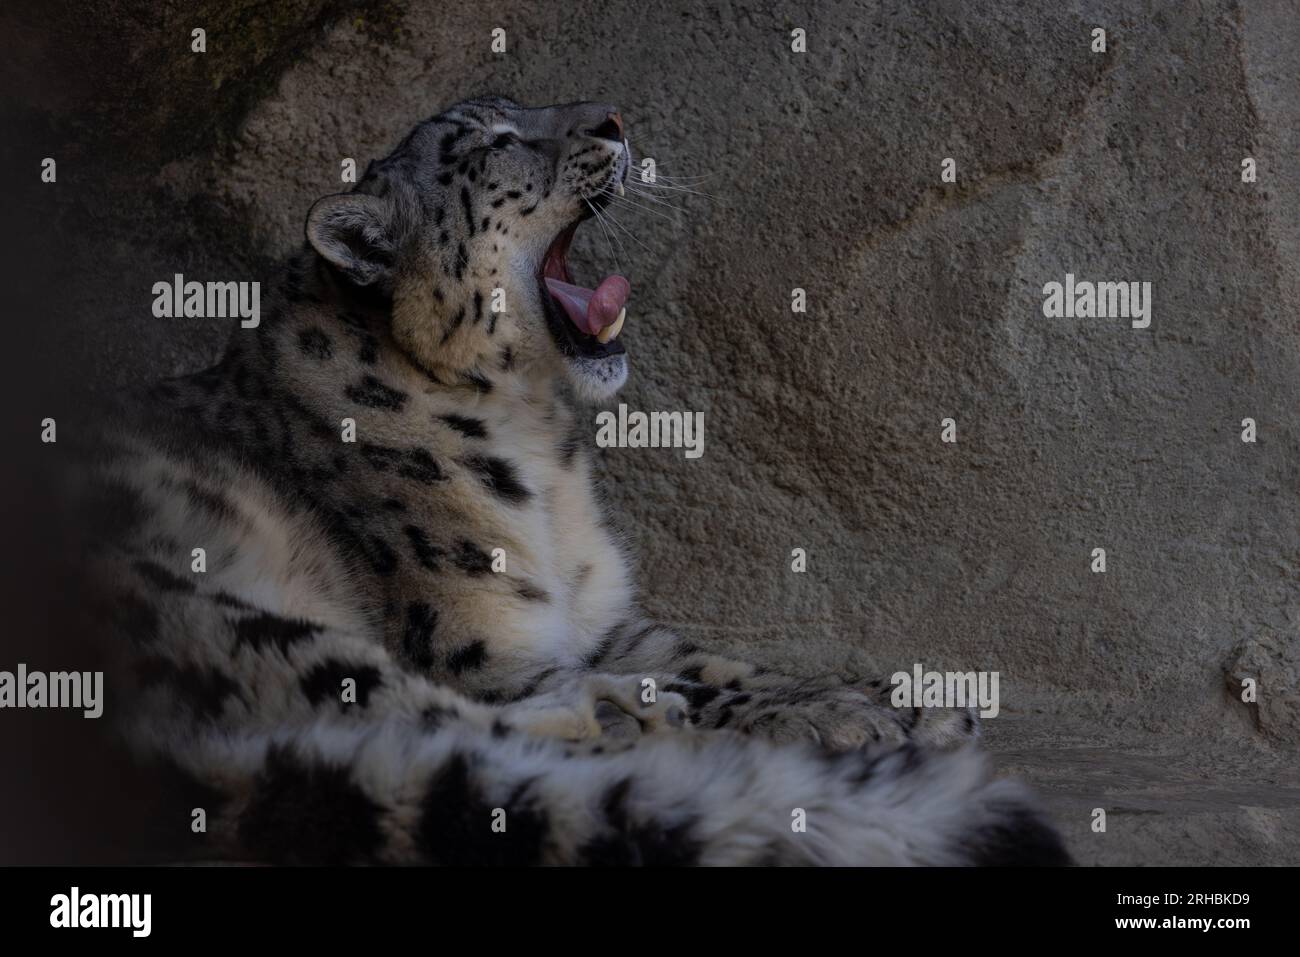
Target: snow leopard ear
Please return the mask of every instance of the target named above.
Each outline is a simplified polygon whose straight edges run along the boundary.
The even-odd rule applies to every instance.
[[[309,211],[305,229],[307,239],[317,252],[359,286],[369,286],[377,283],[384,284],[391,276],[396,250],[394,209],[387,199],[354,192],[327,196],[317,201]]]

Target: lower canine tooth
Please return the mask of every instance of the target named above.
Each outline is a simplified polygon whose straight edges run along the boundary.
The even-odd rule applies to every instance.
[[[598,341],[603,344],[607,343],[618,336],[623,326],[626,316],[626,307],[623,307],[620,312],[614,324],[608,326],[601,330],[597,337]]]

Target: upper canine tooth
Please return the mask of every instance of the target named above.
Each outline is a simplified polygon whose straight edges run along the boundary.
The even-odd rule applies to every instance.
[[[624,183],[620,180],[616,182],[616,192],[619,197],[624,197],[625,195]]]
[[[624,324],[626,316],[626,307],[622,307],[615,323],[602,329],[597,336],[599,343],[607,343],[618,336]]]

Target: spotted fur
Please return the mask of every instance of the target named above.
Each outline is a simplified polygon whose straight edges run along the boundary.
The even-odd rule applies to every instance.
[[[626,377],[626,354],[575,357],[555,335],[537,276],[544,249],[611,182],[627,173],[627,153],[613,107],[592,103],[530,111],[496,98],[469,102],[421,124],[350,193],[320,200],[307,215],[307,243],[276,279],[259,328],[237,331],[216,368],[156,386],[138,406],[131,427],[110,433],[85,495],[89,506],[113,512],[94,553],[101,623],[112,640],[114,700],[131,703],[120,730],[139,755],[175,766],[218,796],[208,834],[215,853],[283,862],[488,864],[1059,863],[1062,847],[1018,785],[995,779],[969,740],[975,729],[968,715],[890,708],[881,683],[789,678],[709,654],[641,616],[622,543],[608,526],[592,476],[580,398],[609,395]],[[204,549],[207,570],[194,571],[194,548]]]

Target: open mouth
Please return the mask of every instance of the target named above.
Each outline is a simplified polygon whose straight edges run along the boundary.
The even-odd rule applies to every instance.
[[[570,357],[602,358],[625,353],[625,348],[618,338],[626,317],[626,303],[630,293],[630,282],[620,274],[608,275],[592,289],[575,283],[568,269],[567,255],[577,229],[587,217],[583,216],[561,231],[545,252],[539,279],[549,327],[563,354]]]

